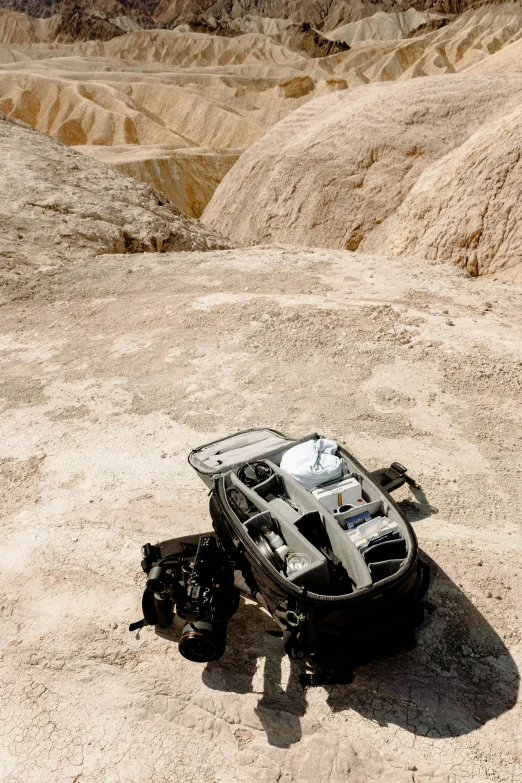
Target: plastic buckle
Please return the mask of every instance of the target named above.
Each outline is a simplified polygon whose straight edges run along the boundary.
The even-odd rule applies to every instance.
[[[394,462],[387,468],[383,468],[376,470],[371,473],[372,478],[386,491],[390,493],[407,483],[414,488],[419,488],[419,485],[411,477],[407,475],[407,468],[399,462]]]
[[[141,566],[144,572],[148,573],[152,567],[153,563],[158,559],[157,552],[155,547],[149,543],[145,543],[141,548],[142,559],[141,562]]]

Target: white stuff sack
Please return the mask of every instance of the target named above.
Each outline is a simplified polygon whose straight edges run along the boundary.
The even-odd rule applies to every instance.
[[[296,445],[284,453],[280,465],[281,469],[307,488],[312,489],[322,484],[342,477],[344,470],[343,462],[336,454],[338,447],[334,441],[324,438],[320,438]]]

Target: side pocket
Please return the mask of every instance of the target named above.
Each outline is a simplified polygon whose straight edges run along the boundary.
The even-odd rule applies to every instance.
[[[391,559],[383,561],[368,564],[370,572],[374,584],[396,573],[401,567],[403,563],[403,559]]]

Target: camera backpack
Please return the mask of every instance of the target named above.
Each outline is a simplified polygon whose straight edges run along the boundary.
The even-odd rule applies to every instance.
[[[144,620],[132,625],[131,629],[150,624],[166,627],[174,622],[173,606],[186,622],[180,641],[180,652],[193,661],[217,660],[225,651],[227,622],[237,609],[239,590],[260,602],[270,613],[279,627],[289,657],[307,659],[315,680],[344,681],[358,664],[414,646],[414,631],[423,618],[422,599],[429,585],[429,566],[419,558],[416,534],[389,493],[406,482],[416,486],[402,465],[394,462],[390,468],[369,472],[345,448],[315,433],[295,440],[269,429],[251,429],[197,448],[189,456],[189,462],[209,489],[213,532],[204,536],[183,537],[143,547],[142,567],[149,576],[143,599]]]

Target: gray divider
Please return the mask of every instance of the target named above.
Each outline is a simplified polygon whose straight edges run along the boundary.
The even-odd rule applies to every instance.
[[[380,500],[382,506],[378,510],[380,514],[387,516],[392,520],[396,522],[399,530],[406,543],[407,551],[409,551],[411,542],[410,534],[402,517],[396,511],[382,496],[379,490],[364,476],[359,476],[363,491],[366,494],[373,500]],[[373,515],[372,509],[368,509]],[[366,510],[363,507],[362,511]]]
[[[335,519],[325,507],[317,501],[313,494],[269,460],[265,460],[273,469],[283,479],[288,495],[296,505],[304,511],[319,511],[324,521],[326,529],[334,554],[340,559],[348,574],[355,583],[356,590],[372,585],[372,578],[368,567],[362,555],[356,546],[341,528]]]
[[[288,581],[292,582],[300,586],[305,586],[310,590],[327,593],[329,582],[329,575],[326,557],[309,542],[298,530],[293,523],[284,518],[278,511],[277,507],[260,497],[256,492],[245,485],[232,472],[231,481],[261,512],[269,512],[277,522],[288,547],[292,552],[307,554],[312,561],[310,565],[298,572],[287,577]],[[262,513],[248,520],[245,524],[246,530],[258,529],[262,524],[266,524],[266,517]]]
[[[347,571],[350,577],[355,581],[356,589],[361,589],[365,587],[370,586],[373,582],[369,569],[362,555],[357,547],[340,527],[334,518],[325,510],[323,517],[326,529],[330,542],[332,550],[336,556],[340,559]]]
[[[280,497],[278,497],[268,501],[271,511],[278,519],[280,518],[293,525],[300,517],[302,515]]]
[[[269,501],[270,497],[280,497],[282,484],[281,483],[281,478],[276,474],[272,474],[269,478],[261,482],[255,486],[255,492],[259,495]]]

